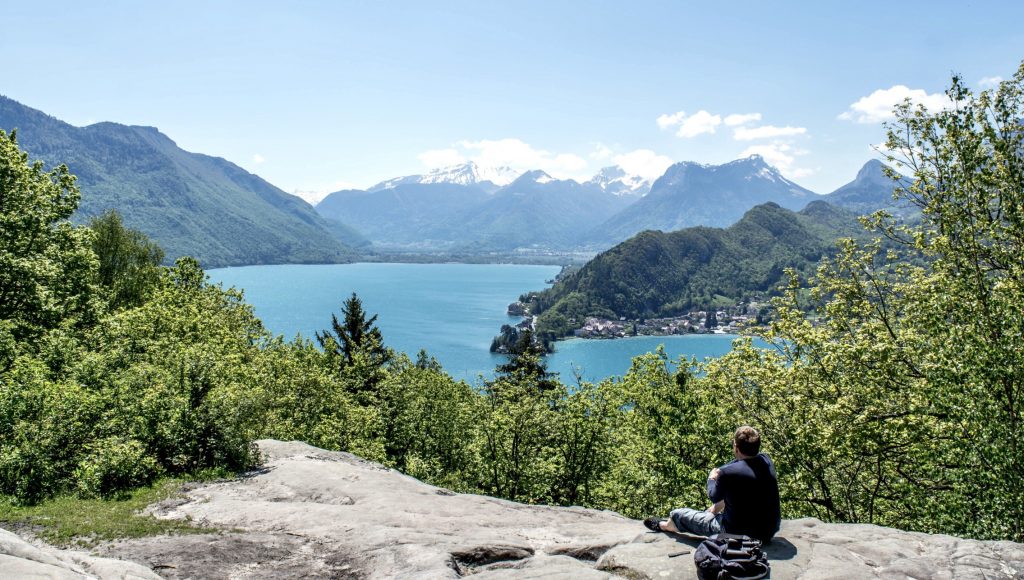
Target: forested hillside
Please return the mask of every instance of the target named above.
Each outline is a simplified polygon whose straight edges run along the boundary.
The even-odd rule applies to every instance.
[[[366,242],[349,227],[323,219],[310,205],[223,159],[184,151],[155,128],[100,123],[78,128],[0,95],[0,128],[8,131],[17,130],[19,144],[34,157],[52,165],[63,162],[77,178],[82,193],[81,204],[73,219],[80,223],[111,208],[120,212],[126,225],[142,231],[162,246],[170,262],[181,256],[194,256],[206,267],[248,264],[330,262],[348,261],[356,255],[351,246]]]
[[[645,231],[599,255],[575,273],[556,283],[553,287],[528,298],[531,313],[539,315],[536,332],[543,337],[564,337],[580,326],[587,316],[636,319],[677,315],[692,309],[732,305],[740,300],[777,295],[779,287],[786,282],[785,269],[792,268],[806,277],[822,257],[834,252],[837,237],[863,235],[863,230],[852,213],[821,201],[815,201],[802,211],[794,212],[770,203],[750,209],[738,222],[727,228],[694,227],[672,232]]]

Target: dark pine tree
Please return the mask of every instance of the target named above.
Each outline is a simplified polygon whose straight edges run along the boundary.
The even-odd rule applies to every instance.
[[[378,366],[382,366],[391,360],[392,352],[384,346],[381,331],[374,325],[377,315],[368,318],[360,300],[354,291],[350,298],[346,299],[341,309],[344,321],[339,321],[338,316],[332,313],[332,327],[316,334],[317,341],[325,351],[335,355],[343,368],[352,364],[355,353],[362,349]]]
[[[549,372],[543,358],[546,353],[546,349],[539,341],[535,340],[531,330],[527,329],[521,332],[518,340],[510,347],[507,362],[496,367],[497,379],[524,380],[533,383],[538,391],[545,392],[555,388],[557,384],[556,373]]]

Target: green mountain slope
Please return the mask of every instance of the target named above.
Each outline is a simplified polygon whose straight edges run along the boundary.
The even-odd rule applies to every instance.
[[[78,128],[4,97],[0,97],[0,128],[9,131],[17,128],[19,144],[35,159],[41,160],[48,166],[64,162],[78,178],[83,198],[74,219],[81,222],[112,207],[121,213],[127,226],[140,230],[164,248],[168,261],[187,254],[198,258],[204,267],[275,263],[327,263],[351,260],[355,252],[337,239],[347,237],[350,242],[359,243],[360,237],[344,225],[328,223],[308,204],[223,159],[184,151],[155,128],[123,125],[105,122]]]
[[[597,256],[578,271],[531,299],[531,313],[538,314],[537,329],[540,335],[565,336],[579,326],[586,316],[641,318],[676,315],[723,301],[734,302],[753,295],[772,294],[784,280],[784,270],[791,267],[805,273],[809,272],[821,258],[831,252],[838,237],[864,235],[853,213],[818,200],[797,213],[769,202],[752,208],[736,224],[724,229],[699,226],[672,232],[645,231]]]

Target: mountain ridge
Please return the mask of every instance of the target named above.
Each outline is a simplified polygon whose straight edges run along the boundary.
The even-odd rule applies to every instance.
[[[172,139],[154,127],[102,122],[79,128],[0,95],[0,128],[17,131],[19,146],[46,165],[64,164],[77,176],[82,200],[73,220],[82,222],[111,208],[120,212],[127,226],[140,230],[164,248],[168,261],[187,254],[196,257],[206,267],[257,264],[350,261],[356,253],[337,238],[347,236],[355,242],[360,236],[345,225],[326,222],[310,205],[224,159],[180,149]]]
[[[865,163],[858,172],[854,179],[822,197],[829,202],[859,213],[870,213],[882,209],[904,218],[911,217],[919,212],[908,201],[894,199],[894,190],[900,187],[909,187],[909,178],[903,177],[894,180],[885,172],[889,168],[879,160],[873,159]]]
[[[787,179],[776,169],[767,164],[761,156],[754,155],[719,165],[681,162],[672,165],[652,185],[649,193],[624,210],[593,229],[586,238],[594,245],[611,245],[627,239],[639,231],[650,230],[673,231],[693,226],[725,227],[741,218],[745,211],[761,203],[773,202],[792,210],[798,210],[819,196]]]

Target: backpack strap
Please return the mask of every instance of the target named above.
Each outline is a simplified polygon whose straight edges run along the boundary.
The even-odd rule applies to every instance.
[[[765,563],[758,561],[751,562],[761,570],[753,575],[747,576],[734,576],[723,568],[720,572],[718,578],[720,580],[760,580],[768,577],[770,572],[770,567]]]

